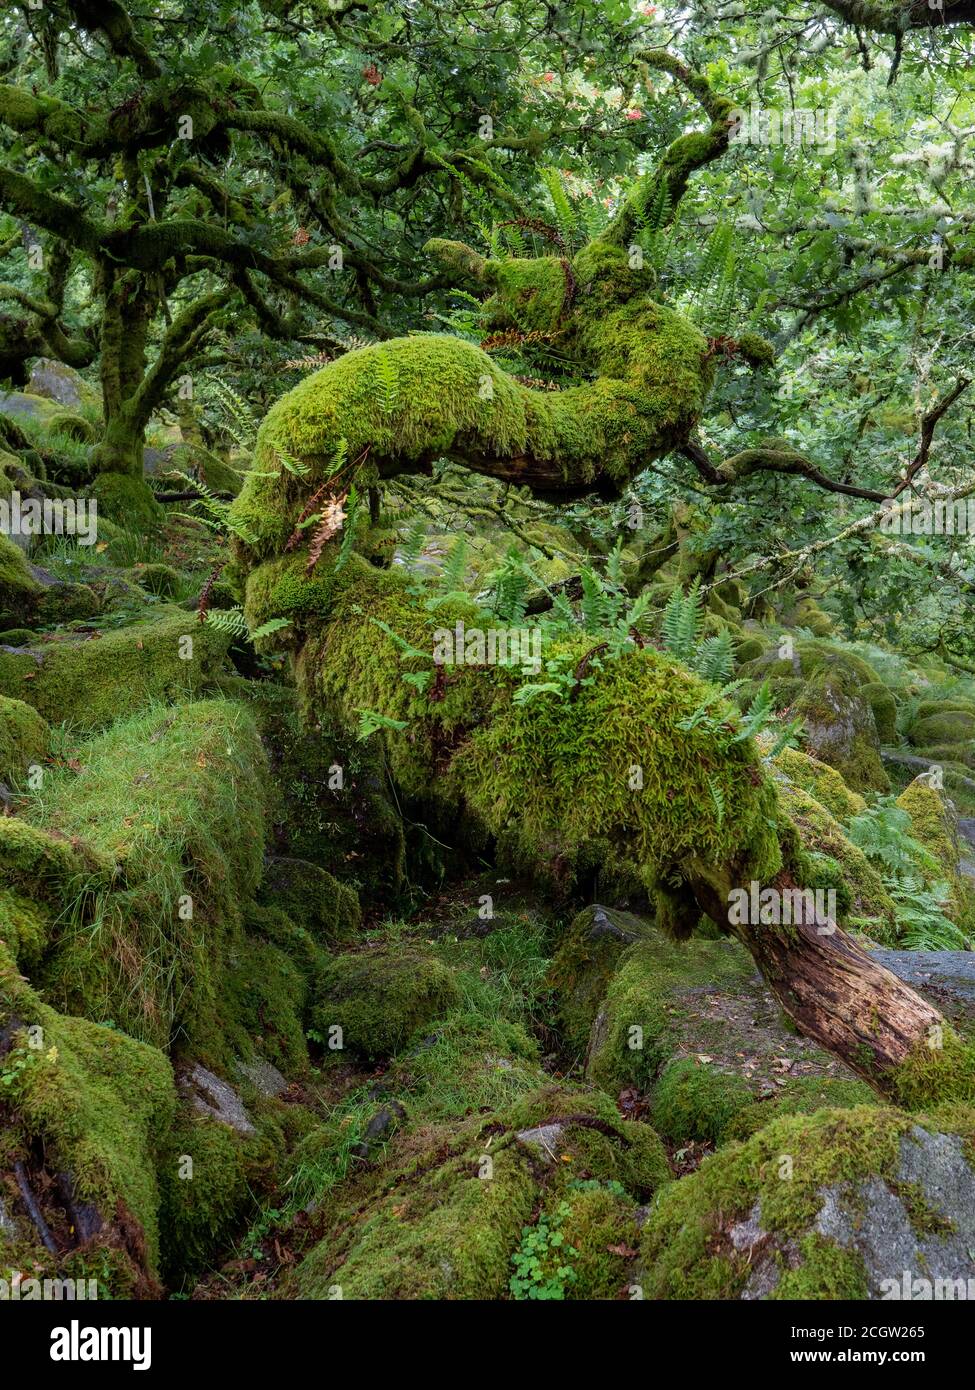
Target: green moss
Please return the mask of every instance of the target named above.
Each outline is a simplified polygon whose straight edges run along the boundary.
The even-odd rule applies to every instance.
[[[965,713],[975,717],[975,701],[962,697],[956,697],[942,700],[923,700],[918,703],[914,713],[915,720],[921,720],[947,713]]]
[[[649,926],[644,919],[611,909],[588,907],[576,916],[562,937],[548,974],[548,982],[557,993],[559,1022],[567,1046],[577,1055],[583,1054],[588,1044],[591,1028],[621,955],[632,941],[646,932]]]
[[[48,433],[53,436],[59,435],[72,440],[84,443],[93,443],[97,436],[96,430],[92,423],[82,415],[66,410],[53,417],[48,429]]]
[[[75,640],[39,644],[28,651],[0,650],[0,693],[27,702],[52,723],[66,721],[87,728],[97,728],[154,701],[188,697],[200,691],[221,667],[229,639],[208,625],[197,623],[191,614],[168,610],[149,620],[95,637],[88,635]]]
[[[975,1047],[961,1038],[946,1024],[917,1044],[889,1077],[890,1091],[899,1104],[910,1110],[934,1107],[955,1102],[971,1103],[975,1098]]]
[[[820,1245],[811,1229],[823,1202],[822,1188],[872,1176],[895,1177],[899,1156],[899,1139],[913,1124],[912,1117],[884,1108],[857,1108],[776,1119],[747,1142],[730,1145],[704,1161],[696,1173],[665,1189],[644,1229],[641,1251],[645,1272],[645,1297],[700,1300],[740,1297],[751,1273],[754,1254],[734,1246],[729,1233],[736,1223],[747,1220],[757,1203],[762,1231],[772,1234],[775,1244],[796,1243],[789,1274],[783,1264],[777,1297],[864,1297],[865,1279],[856,1252],[843,1252],[831,1242]]]
[[[788,778],[789,782],[803,789],[831,813],[838,821],[847,822],[865,810],[866,802],[862,796],[849,790],[839,773],[832,767],[811,755],[792,748],[785,748],[775,757],[775,767]]]
[[[619,486],[635,471],[685,438],[703,409],[714,373],[705,338],[688,320],[651,298],[652,276],[630,268],[625,250],[601,241],[581,250],[570,269],[557,257],[488,262],[464,256],[465,275],[472,267],[496,289],[483,311],[488,328],[558,335],[561,349],[596,379],[556,392],[530,390],[509,376],[484,351],[459,339],[431,334],[395,339],[350,353],[304,380],[274,406],[262,426],[255,465],[234,507],[235,518],[254,535],[257,559],[280,552],[299,515],[303,498],[317,489],[341,439],[353,459],[369,446],[371,463],[382,474],[441,454],[463,460],[476,456],[537,462],[536,477],[550,477],[550,489],[580,487],[604,477]],[[311,472],[299,485],[277,460],[276,445],[309,463]]]
[[[512,1255],[543,1210],[554,1211],[562,1200],[580,1204],[564,1221],[579,1237],[579,1287],[606,1291],[624,1263],[611,1261],[597,1247],[597,1238],[609,1228],[609,1208],[584,1195],[578,1183],[618,1184],[627,1195],[630,1211],[670,1177],[665,1152],[650,1127],[622,1121],[609,1098],[550,1085],[498,1113],[474,1116],[447,1129],[441,1126],[396,1136],[379,1180],[364,1178],[347,1193],[344,1205],[329,1209],[322,1238],[278,1293],[285,1297],[328,1298],[336,1288],[344,1299],[497,1299],[508,1295]],[[557,1126],[557,1162],[547,1156],[544,1146],[525,1136],[542,1125]],[[632,1223],[623,1216],[619,1234],[632,1234]]]
[[[33,576],[23,551],[6,535],[0,533],[0,626],[13,626],[31,618],[43,588]]]
[[[918,719],[910,730],[908,736],[911,743],[918,747],[936,744],[963,744],[975,739],[975,716],[963,710],[949,710],[935,715],[931,715]]]
[[[148,485],[142,479],[123,473],[105,472],[97,475],[90,486],[90,493],[97,502],[99,514],[123,524],[128,528],[142,532],[155,530],[160,524],[164,514],[160,504],[156,502]]]
[[[261,892],[263,902],[282,910],[307,929],[315,940],[326,945],[349,943],[357,938],[361,930],[362,916],[357,893],[318,866],[299,859],[277,857],[268,863]]]
[[[253,722],[245,710],[229,702],[211,700],[133,717],[82,746],[80,773],[67,769],[46,779],[44,794],[23,808],[34,832],[57,837],[56,844],[90,846],[97,856],[114,864],[114,879],[108,886],[75,881],[55,948],[45,963],[41,978],[51,997],[70,1011],[119,1024],[129,1032],[166,1048],[174,1039],[195,1045],[199,1058],[221,1060],[228,1042],[214,1026],[226,970],[244,948],[240,928],[241,905],[256,888],[262,871],[266,764]]]
[[[804,720],[806,738],[812,752],[840,772],[846,785],[858,792],[889,791],[889,782],[881,760],[876,728],[870,707],[861,697],[854,673],[837,666],[826,668],[809,680],[795,707],[795,714]]]
[[[897,935],[896,915],[893,902],[878,872],[870,863],[863,852],[847,838],[841,825],[822,804],[797,784],[780,786],[781,801],[798,834],[802,847],[808,852],[823,856],[838,865],[849,899],[850,916],[877,941],[894,945]]]
[[[937,864],[935,878],[948,882],[951,892],[945,906],[946,915],[963,926],[973,917],[972,891],[969,883],[958,872],[960,849],[953,813],[946,803],[943,793],[931,786],[929,779],[923,774],[908,785],[898,798],[896,804],[910,815],[913,836]],[[932,876],[929,865],[920,865],[922,876],[930,880]]]
[[[696,987],[718,988],[744,985],[755,972],[749,955],[735,943],[696,939],[675,943],[659,931],[652,931],[626,951],[611,981],[592,1034],[586,1074],[612,1096],[630,1084],[649,1092],[660,1066],[671,1058],[680,1045],[681,994]]]
[[[886,685],[878,683],[867,683],[861,687],[860,693],[872,709],[879,739],[882,744],[891,744],[897,742],[897,707],[893,696]]]
[[[413,1036],[459,1002],[459,990],[451,971],[428,953],[400,948],[395,950],[381,949],[336,957],[327,964],[317,983],[312,1017],[317,1031],[327,1040],[330,1029],[337,1025],[342,1029],[343,1049],[356,1056],[372,1059],[389,1056],[406,1045]]]
[[[141,563],[127,569],[124,573],[127,578],[137,585],[160,597],[172,597],[179,592],[183,581],[179,572],[166,563]]]
[[[855,1251],[844,1250],[816,1233],[801,1237],[799,1244],[799,1266],[794,1269],[784,1268],[780,1282],[770,1296],[774,1301],[838,1300],[861,1301],[868,1297],[868,1286],[862,1257]]]
[[[5,1156],[26,1159],[40,1143],[49,1173],[70,1172],[77,1200],[95,1205],[106,1224],[102,1238],[118,1244],[134,1268],[151,1277],[158,1262],[158,1195],[155,1166],[176,1105],[171,1067],[163,1054],[119,1032],[84,1019],[63,1017],[38,999],[0,949],[0,1030],[12,1046],[0,1061],[0,1068],[15,1073],[2,1098]]]
[[[737,643],[735,649],[735,658],[739,665],[752,661],[762,656],[767,649],[767,642],[757,636],[749,634]]]
[[[50,731],[46,721],[30,706],[19,700],[0,696],[0,781],[10,785],[18,785],[24,780],[29,766],[36,765],[47,755],[50,744]]]
[[[281,1131],[258,1117],[258,1133],[244,1138],[228,1126],[182,1106],[170,1131],[158,1167],[161,1205],[160,1220],[162,1267],[168,1282],[177,1288],[200,1273],[238,1233],[283,1157]]]
[[[740,336],[738,340],[739,353],[753,366],[770,366],[775,362],[776,352],[772,343],[757,333],[749,332]]]
[[[774,1094],[759,1100],[754,1100],[736,1111],[722,1130],[720,1137],[722,1141],[748,1138],[773,1120],[785,1115],[807,1115],[825,1109],[849,1109],[862,1106],[875,1106],[881,1103],[875,1091],[865,1082],[851,1078],[812,1076],[788,1077],[785,1085]]]
[[[571,1262],[574,1278],[567,1288],[565,1297],[574,1301],[610,1300],[619,1298],[632,1282],[633,1261],[639,1242],[639,1231],[632,1203],[620,1185],[589,1179],[572,1183],[565,1197],[568,1210],[560,1225],[564,1241],[576,1252]]]
[[[720,1142],[733,1117],[752,1102],[753,1091],[742,1077],[699,1062],[694,1058],[684,1057],[670,1062],[663,1070],[653,1092],[651,1114],[653,1124],[662,1137],[676,1141],[693,1140]]]

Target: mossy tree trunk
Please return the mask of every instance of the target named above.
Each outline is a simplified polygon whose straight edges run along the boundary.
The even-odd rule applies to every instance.
[[[747,923],[728,928],[749,951],[775,998],[800,1032],[815,1041],[875,1087],[882,1094],[896,1101],[904,1095],[904,1067],[912,1068],[927,1049],[935,1071],[950,1031],[942,1015],[853,941],[849,935],[832,923],[800,922],[786,928]],[[693,885],[699,904],[718,925],[728,926],[727,901],[705,882]],[[790,874],[782,874],[775,885],[784,890],[797,887]]]

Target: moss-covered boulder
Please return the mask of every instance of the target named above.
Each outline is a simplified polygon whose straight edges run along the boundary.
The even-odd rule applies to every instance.
[[[884,1108],[834,1110],[778,1119],[746,1142],[728,1146],[704,1162],[696,1173],[666,1188],[646,1224],[641,1243],[641,1283],[645,1297],[677,1299],[873,1299],[953,1297],[975,1274],[975,1175],[972,1162],[975,1111],[957,1106],[952,1112],[923,1118]]]
[[[631,1086],[648,1098],[652,1123],[663,1136],[677,1143],[693,1140],[717,1143],[758,1128],[775,1114],[827,1104],[863,1104],[872,1101],[871,1091],[815,1045],[788,1028],[747,954],[736,942],[695,938],[677,945],[645,923],[641,936],[621,956],[592,1029],[586,1075],[614,1096]]]
[[[284,1137],[272,1117],[259,1117],[259,1124],[243,1136],[223,1121],[200,1113],[184,1101],[179,1107],[159,1159],[161,1269],[168,1284],[177,1291],[186,1286],[228,1245],[270,1184],[284,1153]]]
[[[566,1044],[575,1053],[581,1055],[587,1049],[591,1028],[623,951],[647,932],[650,926],[645,918],[593,904],[575,917],[563,935],[549,972],[548,981],[557,996],[559,1021]]]
[[[848,1075],[833,1075],[813,1066],[804,1074],[794,1058],[786,1056],[775,1059],[780,1073],[773,1081],[756,1086],[753,1071],[757,1058],[749,1059],[746,1075],[714,1064],[714,1057],[692,1056],[674,1058],[662,1071],[652,1093],[650,1115],[655,1128],[663,1138],[679,1144],[691,1140],[719,1145],[726,1141],[751,1135],[782,1114],[809,1114],[827,1107],[845,1108],[880,1104],[876,1095],[866,1083]]]
[[[922,876],[930,880],[942,880],[948,884],[950,892],[944,908],[945,914],[963,928],[975,928],[975,884],[959,872],[962,847],[959,839],[957,817],[951,804],[941,790],[932,784],[931,775],[921,774],[910,783],[897,799],[896,805],[909,814],[913,836],[935,863],[932,871],[931,865],[920,865]]]
[[[894,697],[886,685],[879,683],[868,683],[860,687],[860,694],[872,710],[879,740],[883,744],[895,743],[897,736],[897,706]]]
[[[825,669],[810,679],[795,705],[795,714],[803,720],[805,741],[808,751],[840,772],[847,786],[858,792],[889,790],[889,780],[881,762],[879,740],[871,706],[860,694],[860,686],[842,667]]]
[[[318,943],[325,945],[347,944],[355,940],[361,928],[362,916],[356,892],[319,866],[295,857],[276,855],[268,859],[260,891],[261,901],[268,906],[283,910],[297,923],[306,928]]]
[[[945,745],[971,743],[975,738],[975,715],[964,709],[942,709],[937,713],[930,714],[916,720],[908,734],[909,741],[917,748],[940,744]]]
[[[336,957],[327,963],[318,980],[312,1014],[315,1027],[324,1040],[339,1037],[330,1030],[341,1028],[341,1049],[368,1060],[388,1057],[402,1048],[417,1034],[459,1001],[460,991],[452,971],[433,956],[413,947],[381,948]]]
[[[502,1111],[397,1136],[381,1173],[367,1174],[351,1184],[340,1202],[330,1202],[313,1218],[317,1242],[277,1292],[284,1297],[366,1299],[614,1298],[625,1294],[635,1251],[637,1206],[651,1198],[671,1176],[663,1146],[648,1125],[622,1120],[608,1097],[548,1084]]]
[[[46,721],[29,705],[20,700],[0,696],[0,782],[10,785],[20,783],[25,777],[30,766],[37,765],[47,755],[50,745],[50,730]]]
[[[252,719],[244,708],[226,701],[208,701],[161,709],[123,721],[79,747],[77,764],[46,775],[42,793],[29,795],[21,807],[25,836],[40,837],[37,854],[56,848],[77,858],[87,854],[113,867],[106,883],[76,873],[61,904],[62,927],[38,977],[61,1009],[98,1020],[111,1020],[130,1033],[160,1046],[195,1044],[201,1056],[225,1057],[229,1041],[217,1023],[232,1010],[223,996],[225,974],[242,946],[241,908],[256,888],[262,871],[267,793],[265,757]],[[13,849],[2,848],[0,862],[6,882],[19,883]]]
[[[24,552],[6,535],[0,533],[0,627],[7,628],[23,624],[32,617],[42,589],[32,572]]]
[[[895,905],[878,871],[869,861],[863,851],[848,838],[841,823],[824,806],[796,782],[780,784],[779,795],[804,850],[815,857],[824,887],[832,887],[837,894],[837,911],[841,925],[863,930],[876,940],[886,943],[895,941],[897,936]]]
[[[0,1258],[6,1267],[32,1270],[39,1275],[98,1279],[99,1297],[144,1294],[154,1289],[159,1259],[157,1164],[176,1108],[171,1065],[161,1052],[134,1040],[115,1028],[85,1019],[60,1016],[25,983],[0,942],[0,1068],[5,1084],[0,1095],[0,1186],[6,1211],[13,1212],[13,1227],[0,1225]],[[37,1220],[24,1210],[24,1191],[30,1190],[57,1255],[44,1247]]]
[[[864,810],[867,805],[863,797],[849,789],[838,772],[827,763],[795,748],[783,748],[774,759],[775,769],[788,784],[797,786],[805,791],[824,807],[838,820],[845,823]]]
[[[200,692],[222,667],[230,639],[208,624],[198,624],[187,614],[173,609],[160,611],[154,618],[113,631],[40,642],[27,648],[0,648],[0,694],[28,702],[51,723],[68,722],[78,727],[97,728],[152,702],[190,697]]]

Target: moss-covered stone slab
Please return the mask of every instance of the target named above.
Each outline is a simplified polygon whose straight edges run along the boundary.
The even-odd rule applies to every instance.
[[[966,1297],[975,1277],[975,1152],[975,1111],[961,1107],[924,1119],[888,1109],[823,1110],[814,1115],[779,1119],[743,1144],[732,1145],[706,1160],[697,1172],[666,1189],[643,1230],[641,1279],[645,1297],[683,1299],[868,1299]]]
[[[230,640],[210,625],[197,623],[191,614],[169,609],[150,619],[118,630],[80,635],[61,634],[27,647],[0,647],[0,694],[29,703],[51,723],[67,722],[77,727],[98,728],[153,701],[169,701],[196,696],[221,669]]]

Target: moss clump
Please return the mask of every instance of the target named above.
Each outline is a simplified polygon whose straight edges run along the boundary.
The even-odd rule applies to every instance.
[[[766,1296],[820,1298],[867,1297],[867,1285],[862,1260],[854,1248],[844,1249],[831,1240],[815,1240],[814,1224],[824,1202],[823,1189],[840,1187],[855,1193],[859,1181],[870,1177],[896,1178],[901,1138],[913,1125],[911,1117],[889,1109],[868,1107],[776,1119],[745,1143],[729,1145],[704,1162],[697,1172],[666,1189],[645,1227],[641,1247],[647,1297],[701,1300],[741,1297],[751,1279],[762,1280]],[[757,1259],[756,1234],[742,1240],[736,1228],[753,1220],[766,1236]]]
[[[161,524],[164,514],[162,507],[155,501],[151,488],[140,478],[121,473],[106,472],[97,474],[89,489],[98,506],[99,514],[140,532],[154,531]]]
[[[721,1132],[720,1141],[748,1138],[780,1116],[813,1114],[822,1109],[849,1109],[862,1106],[876,1106],[882,1104],[875,1091],[865,1082],[851,1078],[837,1077],[806,1076],[787,1079],[787,1084],[773,1095],[752,1102],[739,1109],[731,1116]]]
[[[860,687],[860,695],[869,705],[873,713],[878,736],[882,744],[891,744],[897,741],[897,707],[893,696],[887,686],[879,683],[868,683]]]
[[[39,763],[47,754],[50,743],[50,730],[46,721],[29,705],[19,700],[0,696],[0,782],[16,786],[23,781],[30,765]]]
[[[159,710],[124,721],[80,747],[81,772],[66,769],[47,778],[43,796],[23,807],[32,831],[58,837],[56,844],[88,846],[114,866],[114,881],[96,891],[76,879],[67,921],[40,977],[52,997],[72,1012],[119,1024],[132,1034],[165,1047],[176,1038],[196,1046],[199,1057],[219,1059],[226,1042],[213,1028],[224,973],[233,954],[241,948],[240,908],[260,880],[263,854],[266,763],[253,721],[244,708],[226,701],[209,701]]]
[[[841,825],[820,802],[799,786],[793,784],[780,787],[781,801],[798,834],[803,849],[837,864],[849,903],[848,924],[854,924],[866,931],[877,941],[887,944],[895,944],[897,936],[895,905],[880,876],[861,850],[848,839]]]
[[[738,349],[741,354],[751,365],[761,367],[773,365],[776,357],[776,352],[772,343],[757,333],[747,332],[738,338]]]
[[[559,1023],[567,1045],[575,1054],[583,1054],[588,1043],[591,1027],[623,951],[649,929],[646,921],[631,914],[597,906],[586,908],[576,916],[562,937],[548,974],[548,983],[557,993]]]
[[[0,625],[5,627],[18,625],[31,618],[42,591],[41,585],[34,577],[23,551],[6,536],[0,532]]]
[[[141,563],[127,569],[124,573],[126,578],[147,591],[159,597],[172,597],[178,593],[183,581],[179,572],[166,563]]]
[[[25,651],[0,650],[0,693],[27,702],[51,722],[68,721],[79,727],[97,728],[154,701],[189,697],[201,691],[221,667],[229,639],[206,624],[199,624],[188,614],[169,610],[157,617],[93,638],[89,635],[76,640],[42,643]]]
[[[104,1225],[95,1242],[117,1247],[136,1278],[152,1278],[158,1263],[158,1195],[155,1167],[176,1106],[172,1070],[163,1054],[113,1029],[79,1018],[64,1018],[38,999],[0,947],[0,1034],[4,1039],[0,1069],[13,1077],[0,1098],[4,1133],[3,1162],[30,1161],[40,1143],[49,1174],[69,1173],[75,1200],[95,1207]]]
[[[839,821],[846,822],[865,810],[866,803],[863,797],[849,789],[838,772],[832,767],[811,755],[792,748],[784,748],[774,759],[776,768],[786,776],[789,782],[804,790],[824,807]]]
[[[735,649],[736,662],[741,665],[761,657],[767,649],[767,642],[761,638],[750,634],[737,643]]]
[[[315,940],[324,945],[346,944],[355,940],[361,931],[362,917],[357,894],[322,868],[297,858],[278,856],[268,862],[261,888],[261,898],[264,903],[284,911],[297,923],[306,928]]]
[[[98,435],[92,423],[82,415],[68,411],[64,411],[52,419],[48,429],[49,436],[59,436],[82,443],[93,443]]]
[[[917,721],[947,713],[961,712],[975,717],[975,701],[962,697],[957,697],[941,700],[923,700],[918,703],[913,715]]]
[[[975,738],[975,715],[956,709],[943,712],[918,719],[910,730],[908,736],[911,743],[918,747],[941,744],[947,745],[968,743]]]
[[[680,1141],[691,1139],[719,1143],[734,1117],[753,1101],[753,1091],[743,1078],[699,1062],[694,1058],[684,1057],[670,1062],[663,1070],[653,1092],[651,1115],[654,1126],[665,1139]]]
[[[317,982],[312,1016],[316,1030],[326,1039],[334,1025],[342,1028],[342,1049],[365,1059],[385,1058],[400,1050],[418,1032],[459,1002],[460,992],[452,972],[437,959],[419,950],[384,948],[336,957],[325,966]]]

